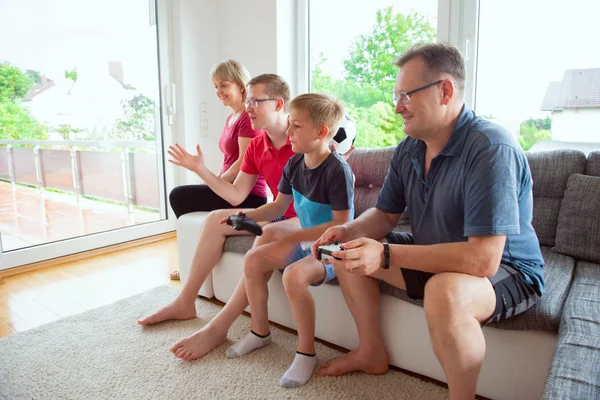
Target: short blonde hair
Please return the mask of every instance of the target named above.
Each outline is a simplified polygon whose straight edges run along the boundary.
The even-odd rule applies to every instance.
[[[221,80],[236,83],[242,90],[243,99],[245,100],[247,92],[246,87],[247,84],[250,79],[250,75],[247,69],[240,63],[234,60],[226,60],[213,66],[211,70],[211,79],[215,80],[217,78]]]
[[[344,109],[340,102],[325,94],[313,93],[308,93],[297,96],[290,102],[290,109],[301,110],[307,111],[315,129],[324,125],[328,126],[329,130],[328,136],[333,137],[338,130],[340,122],[344,115]]]
[[[284,102],[284,111],[288,110],[288,104],[290,100],[290,90],[289,86],[286,82],[281,76],[274,74],[261,74],[251,79],[251,80],[246,84],[250,86],[258,84],[263,84],[267,95],[274,98],[282,98]]]

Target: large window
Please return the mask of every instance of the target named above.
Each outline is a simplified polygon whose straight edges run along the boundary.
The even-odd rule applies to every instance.
[[[576,148],[586,151],[600,147],[600,54],[597,50],[599,37],[597,16],[600,11],[600,3],[592,0],[575,0],[567,2],[536,0],[523,1],[511,0],[500,1],[480,0],[479,35],[475,108],[478,114],[497,120],[509,128],[526,150],[542,150],[556,148]]]
[[[600,3],[592,0],[575,0],[569,3],[539,0],[524,1],[466,0],[454,2],[439,0],[396,2],[389,0],[376,0],[355,3],[341,11],[339,2],[322,0],[309,3],[309,44],[310,90],[327,92],[339,97],[345,102],[348,112],[357,122],[359,133],[355,143],[360,147],[376,147],[395,144],[404,137],[402,119],[394,114],[390,98],[396,70],[391,64],[394,56],[415,42],[447,41],[457,46],[465,56],[467,66],[466,103],[480,115],[496,121],[509,129],[524,149],[534,151],[558,148],[575,148],[587,152],[600,147],[600,135],[597,128],[600,124],[600,52],[596,51],[597,43],[597,16],[600,11]]]
[[[397,69],[392,65],[396,55],[416,42],[436,42],[438,0],[417,0],[398,2],[387,0],[374,0],[344,4],[334,0],[319,0],[309,2],[310,91],[329,93],[338,97],[345,103],[347,113],[356,121],[358,134],[355,145],[359,147],[377,147],[394,145],[404,136],[402,119],[394,113],[392,98]]]
[[[0,241],[1,269],[172,230],[172,222],[167,221],[164,181],[162,141],[164,133],[161,121],[159,42],[155,0],[109,0],[101,2],[26,0],[5,0],[0,7],[0,37],[12,39],[0,41]]]

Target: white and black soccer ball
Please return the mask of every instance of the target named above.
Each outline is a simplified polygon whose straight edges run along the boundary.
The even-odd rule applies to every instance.
[[[337,152],[340,154],[344,154],[349,151],[353,144],[355,140],[357,132],[356,127],[356,123],[350,116],[345,114],[340,122],[338,130],[332,140],[332,144],[333,142],[337,147]]]

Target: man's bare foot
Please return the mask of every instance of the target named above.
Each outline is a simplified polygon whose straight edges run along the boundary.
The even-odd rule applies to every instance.
[[[169,350],[178,358],[189,361],[201,358],[206,354],[226,341],[227,331],[222,331],[206,326],[190,336],[181,340],[173,345]]]
[[[143,325],[148,325],[170,320],[186,320],[196,318],[196,311],[194,302],[186,304],[176,299],[176,300],[147,317],[138,320],[138,324]]]
[[[383,351],[372,353],[361,352],[359,348],[343,356],[332,359],[322,366],[316,374],[320,376],[337,376],[356,371],[364,372],[370,374],[383,374],[387,372],[389,363],[387,353]]]

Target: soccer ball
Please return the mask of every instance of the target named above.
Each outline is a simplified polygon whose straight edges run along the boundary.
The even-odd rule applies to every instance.
[[[356,129],[356,123],[350,116],[345,114],[340,122],[338,130],[333,138],[331,142],[337,146],[337,152],[342,155],[349,151],[353,144],[355,140],[357,132]]]

